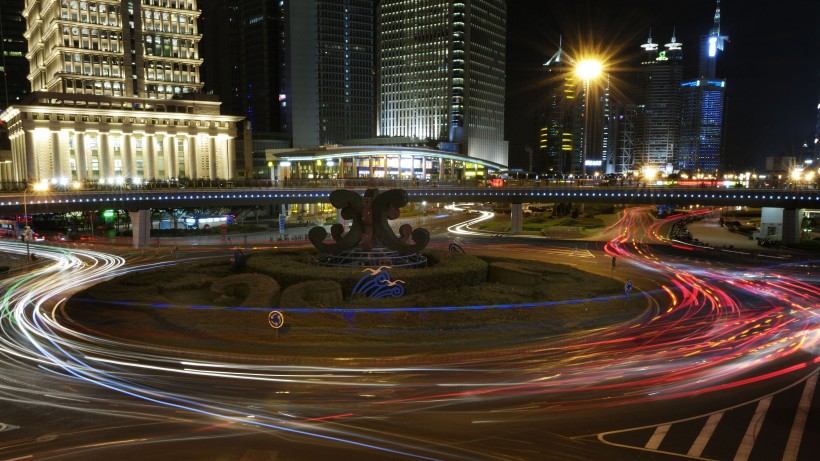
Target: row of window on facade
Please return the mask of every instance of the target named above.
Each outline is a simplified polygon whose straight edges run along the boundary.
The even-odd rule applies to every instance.
[[[64,9],[70,8],[72,10],[87,12],[98,12],[102,13],[116,11],[118,7],[96,2],[92,2],[73,0],[61,0],[61,7]],[[194,10],[194,0],[144,0],[144,6],[152,6],[168,8]]]
[[[104,123],[116,123],[139,124],[183,126],[193,126],[207,128],[212,125],[217,128],[229,128],[230,122],[191,121],[193,120],[167,119],[150,119],[135,117],[123,117],[78,115],[70,114],[28,113],[31,120],[83,122]]]
[[[66,80],[64,91],[71,94],[91,94],[103,96],[125,96],[125,86],[117,82],[103,82],[91,80]],[[195,93],[197,89],[190,87],[186,87],[167,85],[146,85],[146,93],[148,97],[158,97],[161,95],[178,95]]]

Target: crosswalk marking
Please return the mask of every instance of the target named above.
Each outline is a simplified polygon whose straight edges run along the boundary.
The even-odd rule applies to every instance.
[[[782,461],[796,461],[804,429],[815,388],[818,380],[818,373],[811,376],[806,382],[788,440],[782,459]]]
[[[666,435],[668,431],[671,427],[671,423],[666,425],[658,426],[652,436],[644,447],[648,449],[657,450]]]
[[[690,448],[687,454],[689,456],[696,457],[700,457],[707,444],[714,432],[723,415],[723,412],[710,415],[693,444]]]
[[[754,415],[747,428],[740,446],[734,458],[734,461],[747,461],[750,455],[756,439],[762,425],[762,421],[766,414],[773,397],[770,396],[759,401]]]

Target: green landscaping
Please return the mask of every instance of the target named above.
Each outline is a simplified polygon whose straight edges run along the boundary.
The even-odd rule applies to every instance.
[[[389,269],[392,281],[401,280],[406,291],[404,297],[373,300],[362,296],[350,299],[354,285],[366,272],[360,269],[318,267],[312,264],[316,251],[264,251],[248,255],[246,271],[232,274],[226,258],[128,274],[93,286],[71,298],[64,309],[66,319],[96,335],[112,337],[136,345],[174,348],[183,353],[239,354],[257,357],[283,355],[375,356],[436,351],[468,350],[486,345],[513,345],[571,333],[577,330],[627,321],[641,313],[646,304],[639,295],[624,301],[622,283],[562,265],[534,261],[472,256],[437,250],[425,251],[431,267],[418,269]],[[285,325],[276,333],[266,319],[273,308],[285,313]]]

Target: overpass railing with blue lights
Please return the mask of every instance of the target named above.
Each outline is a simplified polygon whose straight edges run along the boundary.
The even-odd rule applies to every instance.
[[[508,181],[501,187],[489,187],[482,181],[456,181],[452,182],[411,180],[330,179],[280,181],[261,180],[245,181],[151,181],[139,184],[107,184],[88,182],[61,188],[53,185],[48,191],[33,192],[22,184],[17,185],[3,184],[7,189],[0,193],[0,215],[19,214],[27,207],[29,213],[55,213],[104,209],[188,208],[218,206],[260,206],[278,204],[316,203],[327,202],[331,190],[346,188],[363,191],[374,186],[380,189],[405,188],[411,202],[507,202],[512,203],[535,202],[573,202],[631,204],[660,204],[679,205],[776,207],[785,208],[820,208],[820,189],[731,188],[721,187],[684,187],[649,185],[633,182],[608,183],[596,180],[554,181]]]

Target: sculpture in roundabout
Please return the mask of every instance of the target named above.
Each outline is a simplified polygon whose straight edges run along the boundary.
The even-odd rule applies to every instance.
[[[318,226],[310,229],[308,236],[312,244],[323,253],[316,261],[319,265],[346,267],[422,267],[426,265],[426,259],[420,253],[429,243],[430,233],[424,228],[413,229],[410,224],[400,225],[398,237],[391,228],[388,221],[398,219],[401,208],[408,203],[406,190],[400,189],[391,189],[381,193],[376,189],[367,189],[363,197],[353,190],[339,189],[330,193],[330,203],[340,211],[342,219],[350,222],[348,231],[342,223],[333,224],[330,229],[331,242],[326,241],[328,234],[324,227]]]

